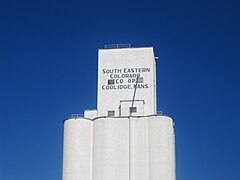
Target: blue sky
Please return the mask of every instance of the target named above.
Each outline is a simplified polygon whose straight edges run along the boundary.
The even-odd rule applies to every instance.
[[[163,1],[159,0],[137,1],[54,1],[31,1],[1,0],[0,5],[0,173],[0,180],[61,180],[63,125],[62,120],[74,113],[82,113],[84,109],[96,108],[97,80],[97,51],[106,44],[115,43],[130,43],[133,47],[148,46],[154,46],[155,54],[160,57],[157,63],[157,76],[158,110],[174,118],[176,125],[177,168],[177,180],[219,180],[240,179],[239,169],[240,155],[239,111],[240,107],[240,54],[240,1],[226,0],[193,1],[187,0],[178,1],[174,0]]]

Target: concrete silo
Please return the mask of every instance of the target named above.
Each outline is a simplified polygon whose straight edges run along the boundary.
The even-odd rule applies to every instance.
[[[64,132],[63,155],[63,168],[62,179],[65,180],[75,180],[79,179],[90,180],[92,179],[92,139],[93,141],[92,134],[92,126],[93,122],[89,120],[83,118],[75,117],[77,118],[73,118],[67,119],[64,123]]]
[[[173,120],[169,117],[161,115],[157,115],[156,98],[156,78],[155,57],[152,47],[137,48],[113,46],[99,50],[98,69],[98,99],[97,110],[89,110],[84,112],[84,117],[69,118],[64,123],[63,177],[63,180],[176,180],[175,165],[175,142]]]

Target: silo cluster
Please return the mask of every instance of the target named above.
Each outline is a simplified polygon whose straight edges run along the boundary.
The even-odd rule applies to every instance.
[[[77,116],[73,116],[64,121],[63,166],[62,180],[176,180],[175,163],[175,146],[174,125],[173,121],[170,117],[157,114],[156,107],[156,82],[155,59],[152,47],[146,48],[134,48],[129,47],[125,48],[99,49],[98,79],[98,101],[97,110],[86,110],[83,117]],[[120,84],[130,89],[117,89],[107,90],[101,87],[106,86],[116,87]],[[120,77],[131,77],[134,73],[139,78],[117,78]],[[149,88],[138,88],[140,84],[145,84]]]

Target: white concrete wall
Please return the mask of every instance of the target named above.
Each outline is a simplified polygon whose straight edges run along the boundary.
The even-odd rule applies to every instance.
[[[114,110],[117,115],[119,111],[120,100],[132,100],[134,92],[134,86],[136,83],[136,77],[129,78],[130,76],[139,75],[143,78],[143,83],[138,83],[139,87],[137,88],[135,100],[145,100],[144,109],[144,115],[149,115],[156,114],[156,80],[155,59],[153,49],[152,47],[148,47],[144,48],[134,48],[112,49],[99,49],[98,66],[98,103],[97,107],[98,111],[98,116],[106,116],[108,110]],[[108,85],[108,80],[113,80],[115,84],[113,85]],[[116,89],[106,89],[111,87]],[[127,87],[122,89],[119,87]]]
[[[92,121],[81,118],[82,119],[70,119],[64,122],[64,142],[63,165],[63,180],[148,180],[176,180],[175,165],[175,142],[173,123],[171,118],[164,116],[151,116],[149,117],[131,117],[129,122],[129,118],[100,118]]]
[[[150,116],[152,117],[130,118],[119,118],[101,118],[94,121],[93,136],[94,140],[93,141],[93,180],[171,180],[176,180],[175,167],[175,157],[174,134],[173,123],[171,118],[163,116]]]
[[[93,119],[97,117],[98,115],[98,114],[97,110],[85,110],[84,113],[84,118],[91,119]]]
[[[175,165],[176,165],[175,160],[175,139],[173,123],[172,119],[168,117],[164,116],[158,116],[149,119],[148,130],[149,128],[148,140],[149,138],[149,180],[175,180],[176,178]]]
[[[128,180],[129,174],[129,145],[128,138],[129,140],[128,128],[129,123],[127,118],[123,119],[115,118],[101,118],[94,121],[93,138],[94,138],[93,149],[93,180]]]
[[[69,119],[64,122],[64,134],[63,157],[63,163],[62,180],[92,180],[92,123],[94,122],[81,118],[77,118],[79,119]]]

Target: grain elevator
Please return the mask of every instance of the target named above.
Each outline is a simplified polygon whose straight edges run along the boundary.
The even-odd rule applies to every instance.
[[[74,115],[64,121],[63,165],[62,180],[176,180],[175,163],[175,141],[173,120],[169,117],[157,113],[156,94],[156,64],[153,47],[142,47],[134,48],[127,45],[112,45],[98,50],[98,85],[97,110],[86,110],[83,116]]]

